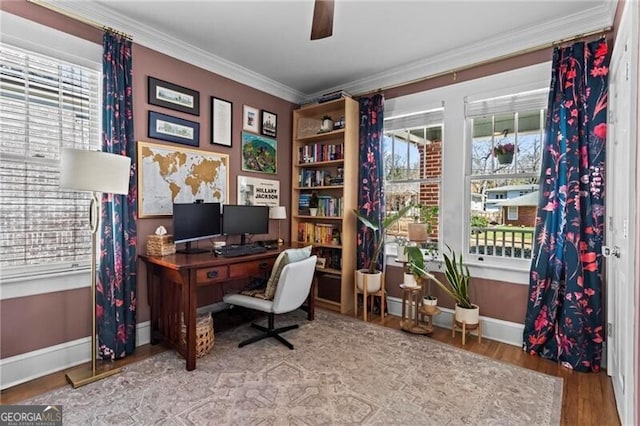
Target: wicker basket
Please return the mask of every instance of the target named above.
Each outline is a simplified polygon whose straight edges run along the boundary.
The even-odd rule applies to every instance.
[[[146,251],[147,255],[154,256],[164,256],[176,253],[176,246],[173,240],[172,235],[150,235],[147,240]]]
[[[214,344],[214,338],[213,319],[210,313],[196,317],[196,358],[199,358],[211,352]],[[181,334],[182,344],[186,346],[186,325],[183,323],[181,327]]]

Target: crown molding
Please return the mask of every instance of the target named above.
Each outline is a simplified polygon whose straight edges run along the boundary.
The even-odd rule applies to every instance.
[[[289,87],[239,65],[184,42],[173,38],[155,29],[109,9],[96,1],[76,1],[44,0],[43,2],[82,18],[89,20],[131,35],[135,43],[215,73],[222,76],[288,101],[298,104],[305,99],[306,94]]]
[[[342,89],[354,94],[365,93],[414,81],[474,64],[483,62],[558,41],[564,38],[599,30],[611,26],[614,19],[617,1],[607,1],[598,7],[578,12],[572,15],[549,21],[532,28],[527,28],[482,40],[470,45],[428,58],[421,59],[393,69],[334,87],[328,88],[320,92],[309,95],[305,101],[315,99],[323,93]]]
[[[336,86],[311,94],[301,92],[239,65],[184,42],[178,41],[157,30],[110,10],[97,1],[44,0],[43,2],[76,15],[131,34],[136,43],[215,73],[230,79],[294,103],[301,104],[317,99],[322,94],[336,90],[345,90],[354,94],[364,93],[377,90],[381,88],[393,87],[474,64],[480,63],[551,43],[575,35],[610,27],[613,23],[618,1],[605,1],[596,7],[540,24],[540,25],[506,33],[502,35],[485,39],[458,49],[398,66],[383,72]]]

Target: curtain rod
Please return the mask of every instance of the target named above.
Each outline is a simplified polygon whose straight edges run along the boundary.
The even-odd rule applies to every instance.
[[[447,75],[453,74],[453,81],[457,81],[457,73],[463,71],[473,68],[497,62],[540,50],[551,47],[558,46],[565,43],[599,34],[603,36],[612,30],[612,25],[604,28],[576,35],[563,39],[543,44],[533,47],[523,49],[486,60],[481,61],[460,67],[422,77],[412,80],[357,94],[353,97],[360,97],[420,82]]]
[[[27,2],[32,3],[68,17],[90,26],[98,29],[104,31],[110,32],[126,38],[129,40],[133,40],[132,36],[124,32],[117,30],[71,12],[41,0],[27,0]]]

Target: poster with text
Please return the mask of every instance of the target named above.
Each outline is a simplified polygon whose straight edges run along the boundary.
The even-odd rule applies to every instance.
[[[263,179],[250,177],[238,176],[238,182],[237,187],[238,189],[237,204],[242,205],[265,205],[270,207],[279,206],[280,181],[275,180]]]

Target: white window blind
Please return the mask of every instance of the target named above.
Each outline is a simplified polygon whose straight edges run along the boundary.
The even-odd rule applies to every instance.
[[[4,276],[19,270],[31,273],[71,269],[86,266],[90,259],[90,234],[88,220],[89,194],[59,190],[59,171],[60,151],[65,147],[93,150],[100,149],[100,72],[0,43],[0,224],[0,267]]]
[[[465,108],[467,117],[473,117],[516,112],[528,112],[526,111],[545,109],[547,106],[549,89],[541,89],[532,91],[488,99],[466,102]]]

